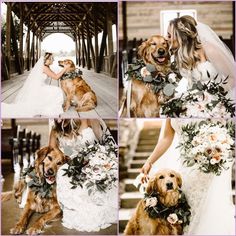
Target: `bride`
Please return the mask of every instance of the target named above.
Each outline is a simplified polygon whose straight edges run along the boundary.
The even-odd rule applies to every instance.
[[[152,153],[146,161],[141,171],[143,173],[142,182],[146,182],[147,181],[150,170],[155,173],[159,168],[173,168],[180,172],[183,178],[183,185],[182,189],[185,194],[189,204],[191,207],[191,217],[189,226],[185,228],[185,233],[192,235],[234,235],[235,226],[234,217],[234,206],[232,200],[231,180],[232,166],[227,170],[223,170],[221,174],[218,176],[211,173],[205,173],[201,171],[194,166],[188,167],[183,163],[184,157],[179,154],[177,147],[180,143],[179,141],[182,134],[182,128],[183,126],[192,122],[197,122],[198,125],[201,120],[179,119],[167,119],[165,124],[162,128],[162,135]]]
[[[50,65],[52,65],[54,59],[52,53],[47,52],[44,56],[40,58],[31,71],[24,84],[15,98],[13,103],[10,104],[4,103],[1,104],[1,112],[2,118],[12,117],[16,118],[21,117],[48,116],[59,116],[63,111],[62,106],[64,98],[63,97],[63,91],[59,87],[47,85],[46,81],[48,77],[57,80],[66,72],[67,66],[62,69],[58,74],[54,73],[50,68]]]
[[[118,208],[117,191],[117,187],[113,186],[105,192],[97,191],[92,194],[88,193],[86,185],[72,189],[71,178],[65,175],[65,169],[68,169],[68,164],[64,164],[59,170],[57,174],[57,197],[63,212],[63,217],[62,222],[64,226],[71,229],[75,229],[79,231],[85,231],[89,232],[94,231],[98,231],[108,227],[112,224],[117,222],[117,212]],[[111,141],[109,145],[114,146],[115,142],[103,121],[95,120],[72,120],[67,119],[65,120],[55,120],[50,136],[50,146],[58,148],[73,159],[73,154],[81,151],[83,147],[85,147],[87,143],[92,144],[96,141],[103,142],[104,134],[108,135]],[[115,176],[118,174],[118,170],[116,170]],[[91,159],[96,159],[96,155]]]
[[[205,84],[209,81],[213,82],[214,81],[220,84],[228,93],[225,98],[232,100],[234,100],[235,76],[235,63],[234,58],[231,52],[223,42],[219,38],[213,30],[207,25],[200,22],[196,22],[193,17],[187,15],[171,20],[168,27],[166,39],[169,45],[169,49],[171,56],[171,66],[177,68],[182,76],[182,77],[176,89],[177,93],[176,96],[177,98],[188,93],[192,87],[194,83],[200,82]],[[189,111],[187,114],[188,117],[211,117],[223,117],[230,114],[226,113],[228,104],[222,103],[213,106],[211,103],[220,98],[215,97],[215,92],[203,97],[203,102],[198,102],[194,101],[188,105]],[[223,83],[223,80],[228,76],[227,83]],[[208,115],[208,105],[212,106]],[[199,86],[197,90],[201,90]]]

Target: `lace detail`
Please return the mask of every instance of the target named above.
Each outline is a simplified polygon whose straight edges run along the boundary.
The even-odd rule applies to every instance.
[[[68,164],[64,164],[59,170],[57,174],[57,195],[58,201],[63,211],[63,215],[62,224],[66,227],[71,229],[75,229],[79,231],[88,231],[86,232],[97,231],[109,227],[112,223],[116,223],[117,219],[118,201],[118,197],[117,188],[113,188],[104,193],[98,192],[95,194],[88,195],[88,191],[84,185],[83,188],[78,187],[75,189],[71,189],[70,178],[62,175],[66,172],[62,170],[68,168]],[[93,131],[90,127],[83,130],[80,135],[71,139],[64,137],[59,137],[60,148],[64,151],[70,153],[71,158],[73,158],[73,154],[75,153],[88,142],[92,144],[96,140],[97,140]]]

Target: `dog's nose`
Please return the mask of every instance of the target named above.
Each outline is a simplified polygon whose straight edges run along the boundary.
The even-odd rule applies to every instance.
[[[158,54],[161,56],[165,54],[165,50],[163,48],[159,48],[158,50]]]
[[[54,173],[55,172],[51,169],[53,168],[49,168],[47,172],[48,175],[53,175]]]
[[[167,182],[169,183],[166,183],[167,190],[173,189],[173,183],[171,182]]]

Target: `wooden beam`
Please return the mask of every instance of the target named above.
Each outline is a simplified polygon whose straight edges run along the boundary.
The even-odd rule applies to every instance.
[[[76,66],[78,63],[78,46],[77,37],[76,35],[75,42],[75,50],[76,62]]]
[[[94,19],[93,17],[94,23],[94,30],[95,46],[95,63],[94,70],[97,71],[98,65],[98,49],[99,51],[98,46],[98,28],[97,17],[97,13],[95,9],[95,7],[93,7],[93,15]]]
[[[90,70],[91,68],[90,51],[90,46],[89,39],[90,35],[89,31],[88,18],[87,19],[86,23],[87,35],[87,69]]]
[[[18,45],[16,37],[16,32],[13,20],[12,13],[11,16],[11,35],[13,50],[13,52],[15,56],[15,63],[16,69],[19,74],[22,74],[23,73],[21,69],[21,65],[19,56],[18,51],[19,53],[18,49]]]
[[[5,4],[7,4],[7,8],[6,25],[6,64],[8,72],[9,78],[10,80],[10,75],[11,71],[10,67],[11,61],[11,3],[9,2]]]
[[[85,43],[84,30],[83,23],[82,26],[82,44],[83,48],[82,46],[83,54],[83,64],[82,64],[84,68],[86,63],[87,64],[88,59],[87,61],[87,52]]]
[[[122,26],[123,30],[123,43],[122,47],[124,51],[127,47],[127,5],[125,1],[123,1],[122,4],[122,14],[123,28]]]
[[[32,43],[31,48],[31,53],[32,63],[32,67],[34,67],[35,63],[35,34],[33,33]]]
[[[30,27],[28,23],[28,26],[26,40],[26,53],[27,57],[26,55],[27,67],[28,72],[31,68],[31,62],[30,49],[31,38],[30,35],[31,30],[30,32]]]
[[[80,67],[81,65],[81,54],[82,56],[81,50],[82,52],[81,47],[81,39],[79,33],[79,31],[77,36],[78,38],[78,55],[79,61],[78,62]]]
[[[107,30],[106,20],[105,22],[104,20],[104,28],[103,32],[101,45],[100,49],[99,58],[97,70],[97,73],[100,73],[102,68],[103,62],[103,58],[106,46]]]
[[[110,3],[107,3],[107,9],[106,13],[107,23],[108,41],[108,56],[111,56],[113,53],[113,42],[112,27],[112,21],[110,13],[111,12]]]
[[[24,3],[19,3],[20,11],[20,23],[19,38],[19,54],[21,69],[22,74],[24,71],[24,65],[23,50],[23,19],[24,15],[23,11]]]

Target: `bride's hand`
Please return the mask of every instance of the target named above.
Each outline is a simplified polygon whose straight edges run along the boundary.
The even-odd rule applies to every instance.
[[[148,181],[149,180],[148,173],[149,173],[152,166],[151,162],[147,160],[143,166],[141,170],[141,171],[144,175],[141,180],[142,183],[144,183]]]

